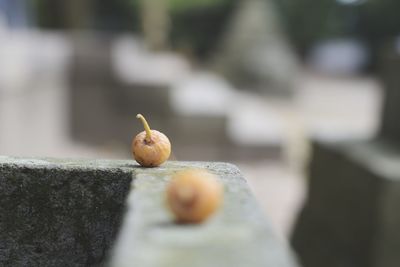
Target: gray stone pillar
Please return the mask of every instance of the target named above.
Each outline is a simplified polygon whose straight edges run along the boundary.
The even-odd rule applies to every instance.
[[[360,267],[395,267],[400,266],[400,256],[398,252],[400,247],[400,218],[398,210],[400,198],[400,126],[399,121],[400,81],[399,77],[400,57],[393,44],[383,49],[381,54],[382,64],[380,68],[381,77],[385,86],[386,96],[382,118],[382,127],[380,135],[375,140],[334,143],[330,144],[315,142],[313,148],[313,157],[311,161],[308,199],[298,219],[292,239],[293,245],[298,254],[301,261],[306,267],[341,267],[345,266]]]
[[[292,240],[294,248],[298,253],[303,264],[308,267],[315,267],[319,266],[332,267],[352,266],[357,267],[390,267],[399,266],[400,258],[398,251],[400,244],[400,235],[398,229],[400,225],[400,217],[397,211],[400,198],[400,150],[382,141],[374,142],[354,142],[330,145],[318,143],[314,143],[314,154],[310,170],[309,192],[307,202],[299,217]]]
[[[385,89],[385,100],[382,112],[383,111],[381,133],[381,137],[395,142],[400,144],[400,125],[399,121],[400,111],[400,71],[400,60],[399,41],[398,39],[392,40],[383,45],[380,51],[380,62],[379,73]]]

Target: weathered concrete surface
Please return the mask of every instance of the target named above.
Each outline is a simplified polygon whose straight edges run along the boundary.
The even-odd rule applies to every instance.
[[[398,210],[400,199],[400,148],[394,144],[380,141],[372,142],[354,142],[328,145],[318,143],[314,144],[314,152],[311,168],[308,200],[298,220],[293,237],[293,246],[298,253],[301,261],[306,267],[340,267],[344,266],[363,267],[394,267],[400,265],[400,254],[398,253],[400,245],[400,214]]]
[[[109,265],[113,267],[136,266],[145,267],[158,266],[193,267],[202,266],[213,267],[236,266],[256,267],[260,266],[297,267],[295,259],[286,245],[278,241],[262,214],[245,180],[235,166],[225,163],[169,162],[160,167],[148,169],[140,167],[131,160],[112,161],[104,160],[85,160],[23,159],[0,156],[0,266],[102,266]],[[225,187],[225,195],[224,204],[217,214],[206,223],[199,225],[176,225],[164,204],[164,190],[173,173],[179,170],[194,167],[206,168],[218,175]],[[114,243],[118,231],[120,236]],[[124,216],[125,205],[127,210]]]
[[[162,167],[155,169],[135,169],[136,177],[133,183],[134,189],[128,199],[128,212],[125,218],[114,252],[112,267],[128,267],[132,266],[151,267],[178,267],[182,266],[201,267],[199,266],[216,267],[232,266],[239,267],[263,267],[267,266],[280,267],[293,267],[298,265],[287,247],[276,239],[270,227],[263,216],[245,180],[236,167],[230,164],[222,163],[170,162]],[[177,225],[173,223],[173,218],[166,208],[164,190],[173,173],[177,171],[189,167],[195,167],[206,168],[218,175],[225,187],[225,193],[224,204],[217,214],[204,224],[196,225]]]
[[[133,165],[131,161],[96,161],[80,160],[20,159],[5,157],[0,157],[0,266],[100,266],[104,262],[108,251],[115,237],[122,218],[125,200],[130,188],[132,177],[131,169]]]

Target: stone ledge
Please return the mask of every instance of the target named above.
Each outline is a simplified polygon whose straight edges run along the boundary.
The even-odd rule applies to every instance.
[[[265,219],[245,180],[236,166],[224,163],[178,162],[171,162],[164,167],[155,169],[138,169],[133,184],[134,189],[128,198],[128,210],[116,245],[112,262],[113,267],[137,266],[148,267],[173,267],[185,266],[198,267],[202,266],[213,267],[233,266],[238,267],[254,267],[271,266],[292,267],[297,266],[295,259],[288,248],[276,239],[270,226]],[[220,211],[204,224],[196,225],[177,225],[172,223],[173,219],[165,206],[164,188],[174,172],[189,167],[196,167],[205,168],[218,175],[225,188],[224,203]]]
[[[0,230],[0,266],[103,266],[107,264],[114,267],[135,266],[147,267],[156,266],[212,266],[244,266],[249,267],[268,266],[297,267],[295,259],[287,246],[276,239],[272,230],[263,215],[245,180],[235,166],[227,163],[192,162],[169,162],[160,167],[148,169],[140,167],[131,160],[121,160],[27,159],[0,156]],[[177,225],[172,222],[172,217],[164,205],[164,189],[172,174],[179,170],[192,167],[206,168],[218,175],[225,187],[224,203],[220,211],[206,223],[199,225]],[[119,231],[119,237],[114,245],[114,241]]]

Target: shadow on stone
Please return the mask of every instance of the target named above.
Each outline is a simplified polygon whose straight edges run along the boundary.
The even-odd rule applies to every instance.
[[[110,248],[119,228],[124,210],[124,203],[130,189],[132,173],[114,169],[83,169],[63,166],[51,167],[26,166],[15,164],[0,164],[0,266],[103,266]]]

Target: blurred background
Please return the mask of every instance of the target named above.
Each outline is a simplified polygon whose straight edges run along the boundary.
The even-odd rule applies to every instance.
[[[143,127],[134,115],[142,113],[153,128],[164,132],[172,141],[174,160],[228,161],[237,164],[248,179],[266,214],[271,218],[273,226],[283,239],[289,238],[297,215],[307,195],[308,166],[313,142],[340,142],[348,140],[370,140],[379,138],[387,83],[396,87],[400,48],[400,2],[393,0],[172,0],[0,0],[0,154],[20,156],[114,158],[131,158],[130,141]],[[395,118],[394,103],[390,109],[391,118]],[[392,119],[388,125],[396,124],[396,120]]]

